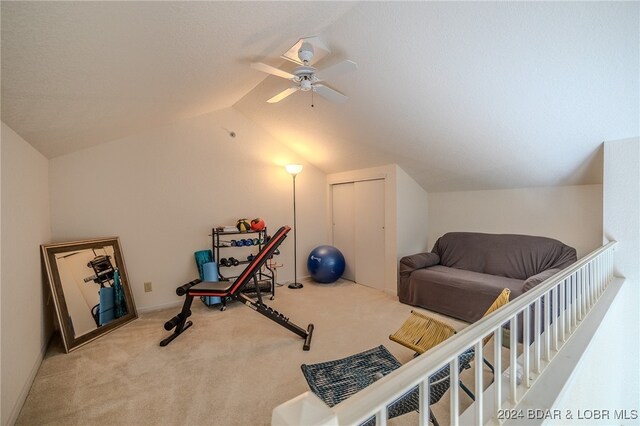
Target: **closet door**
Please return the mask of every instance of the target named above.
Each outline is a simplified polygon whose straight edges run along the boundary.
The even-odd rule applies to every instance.
[[[385,231],[384,227],[385,215],[384,179],[363,181],[332,185],[332,195],[333,245],[343,253],[346,262],[346,266],[343,278],[384,291],[385,251]]]
[[[354,183],[354,214],[355,220],[354,224],[355,232],[355,282],[378,289],[385,290],[385,227],[385,204],[384,189],[385,182],[382,178],[377,180],[361,181]]]
[[[332,184],[332,229],[333,245],[341,251],[345,258],[346,266],[342,278],[353,281],[355,281],[355,267],[356,263],[355,252],[355,233],[354,222],[355,218],[354,211],[354,183]]]

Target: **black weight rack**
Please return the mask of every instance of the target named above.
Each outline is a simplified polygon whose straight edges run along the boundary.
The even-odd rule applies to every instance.
[[[246,256],[249,251],[252,256],[263,247],[268,235],[266,226],[263,230],[255,231],[225,231],[218,228],[213,228],[211,233],[212,239],[212,247],[213,261],[218,262],[218,269],[220,277],[231,281],[235,280],[242,271],[242,266],[251,262]],[[275,299],[275,273],[266,263],[257,273],[257,280],[260,292],[271,294],[270,300]],[[236,265],[221,265],[220,260],[224,257],[221,257],[221,250],[232,249],[240,253],[245,253],[242,259],[237,259]],[[242,290],[243,293],[256,293],[255,283],[251,281]],[[251,240],[252,244],[248,245],[240,243],[243,240]],[[229,270],[229,275],[223,274],[222,268]],[[241,251],[235,249],[246,249]],[[257,244],[252,243],[257,240]],[[237,244],[232,244],[233,240]]]

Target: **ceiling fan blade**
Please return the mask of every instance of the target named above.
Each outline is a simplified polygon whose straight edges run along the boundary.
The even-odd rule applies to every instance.
[[[266,64],[262,63],[251,63],[251,67],[257,70],[286,79],[291,79],[295,77],[293,74],[287,72]]]
[[[294,93],[299,90],[299,87],[291,87],[281,92],[268,100],[266,101],[269,103],[276,103],[280,101]]]
[[[340,62],[326,68],[318,71],[318,78],[321,80],[329,80],[337,76],[350,72],[357,70],[357,64],[349,59],[344,61]]]
[[[320,95],[333,102],[338,103],[344,103],[348,100],[347,96],[336,90],[322,84],[313,84],[313,90]]]

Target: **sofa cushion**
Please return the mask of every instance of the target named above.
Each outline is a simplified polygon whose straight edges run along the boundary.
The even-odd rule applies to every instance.
[[[432,251],[440,256],[440,265],[448,267],[492,275],[524,280],[548,269],[555,268],[561,269],[576,261],[576,250],[554,239],[543,237],[509,234],[492,234],[461,232],[452,232],[444,235],[437,240]]]
[[[422,307],[469,322],[474,322],[479,320],[505,287],[511,289],[511,300],[522,293],[523,280],[485,274],[476,272],[438,265],[414,271],[410,276],[406,300],[399,301],[413,305]]]

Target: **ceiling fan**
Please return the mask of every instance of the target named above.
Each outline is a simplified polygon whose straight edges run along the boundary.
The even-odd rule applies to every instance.
[[[251,64],[251,68],[292,81],[294,85],[267,100],[268,103],[277,103],[299,90],[304,91],[312,91],[324,97],[330,101],[338,103],[343,103],[347,101],[348,97],[342,93],[324,84],[325,79],[344,73],[357,70],[357,64],[350,60],[345,60],[329,67],[319,70],[309,64],[314,56],[314,47],[312,43],[303,39],[297,43],[302,42],[297,52],[297,56],[299,61],[292,57],[285,54],[281,57],[300,65],[290,72],[259,62]]]

